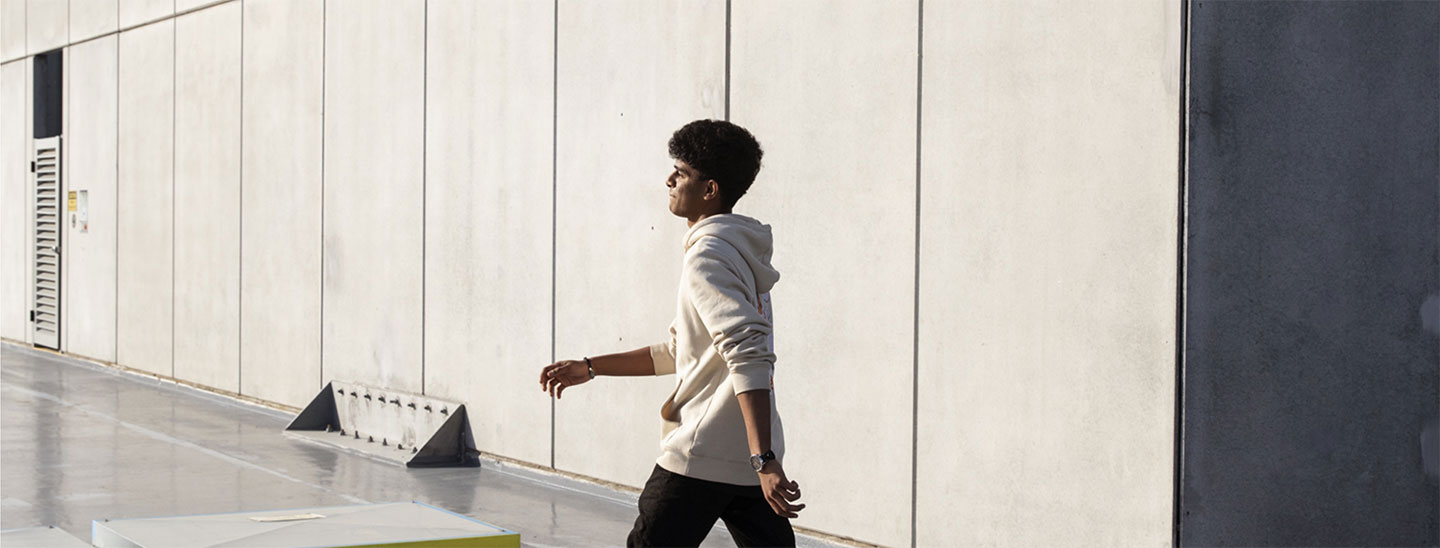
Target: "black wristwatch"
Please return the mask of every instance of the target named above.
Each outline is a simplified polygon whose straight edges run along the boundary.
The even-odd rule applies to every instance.
[[[766,451],[765,453],[750,456],[750,463],[755,472],[759,473],[764,467],[766,463],[776,460],[776,457],[773,451]]]

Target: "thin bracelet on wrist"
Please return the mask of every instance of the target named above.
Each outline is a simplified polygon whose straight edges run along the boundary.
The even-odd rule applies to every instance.
[[[587,365],[587,369],[590,379],[592,380],[596,377],[593,369],[593,365],[589,357],[585,357],[583,358]]]

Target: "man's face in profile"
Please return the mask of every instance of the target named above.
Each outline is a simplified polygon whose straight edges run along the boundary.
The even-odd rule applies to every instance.
[[[676,159],[674,163],[674,169],[667,179],[666,185],[669,190],[669,208],[673,215],[692,219],[702,214],[707,206],[705,196],[708,186],[708,180],[682,160]]]

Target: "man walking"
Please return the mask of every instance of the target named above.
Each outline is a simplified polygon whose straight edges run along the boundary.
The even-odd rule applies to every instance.
[[[780,276],[770,264],[772,241],[770,226],[732,212],[733,206],[747,192],[760,168],[763,151],[749,131],[725,121],[698,120],[676,130],[668,144],[675,168],[667,179],[670,212],[688,221],[676,316],[669,341],[623,353],[561,361],[545,367],[539,376],[542,388],[558,399],[565,389],[601,376],[677,375],[677,387],[660,412],[668,424],[661,455],[639,499],[639,515],[626,543],[630,546],[697,546],[719,518],[723,520],[739,546],[794,546],[795,538],[789,521],[802,508],[798,483],[788,480],[781,464],[784,452],[783,432],[773,393],[774,361],[769,292]]]

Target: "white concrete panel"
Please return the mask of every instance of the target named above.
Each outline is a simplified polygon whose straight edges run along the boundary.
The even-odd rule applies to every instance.
[[[241,393],[295,407],[303,407],[320,389],[321,180],[324,4],[322,0],[248,0],[244,3],[243,154],[242,158]]]
[[[423,181],[424,3],[365,0],[328,3],[326,14],[325,152],[324,157],[323,376],[419,393],[422,386]]]
[[[464,0],[437,0],[429,3],[427,84],[425,350],[427,394],[466,402],[480,450],[548,466],[550,456],[550,411],[548,400],[538,393],[537,370],[550,360],[551,263],[552,153],[553,3],[547,0],[485,4]]]
[[[175,322],[174,361],[176,378],[232,392],[239,391],[240,285],[241,4],[233,2],[176,17],[175,162]]]
[[[164,375],[173,374],[172,346],[173,324],[173,273],[174,41],[173,21],[165,21],[120,34],[117,208],[117,362],[122,365]]]
[[[26,16],[27,0],[0,0],[0,58],[7,62],[25,56],[27,47],[27,20]]]
[[[179,13],[194,9],[208,4],[212,5],[228,0],[173,0],[175,13]]]
[[[0,337],[17,341],[27,340],[30,328],[29,317],[30,304],[31,242],[29,163],[29,131],[27,121],[28,59],[4,64],[0,69],[0,197],[0,250],[4,251],[0,264]]]
[[[883,545],[908,545],[910,534],[915,192],[915,105],[917,30],[915,2],[851,3],[735,1],[732,7],[731,119],[753,132],[766,152],[757,181],[735,210],[772,224],[775,236],[775,264],[783,276],[772,293],[776,314],[776,398],[786,429],[786,473],[802,484],[810,505],[794,523]],[[840,402],[884,402],[874,406],[850,406]]]
[[[115,32],[118,28],[119,14],[119,0],[69,0],[69,26],[70,39],[72,43],[86,40],[106,33]]]
[[[175,13],[175,0],[119,0],[119,24],[121,28],[142,24],[171,16]]]
[[[26,13],[27,23],[27,52],[31,55],[42,53],[65,46],[68,42],[68,0],[27,0]]]
[[[668,213],[665,179],[672,169],[665,144],[673,131],[693,119],[723,117],[725,2],[631,1],[602,3],[569,1],[559,3],[556,300],[555,337],[558,360],[630,350],[668,339],[682,259],[685,221]],[[674,386],[675,377],[604,378],[572,390],[556,406],[555,464],[558,468],[637,487],[643,485],[659,455],[662,424],[657,411]]]
[[[1109,546],[1160,546],[1171,539],[1177,188],[1180,13],[1167,3],[965,1],[925,3],[924,31],[920,342],[917,524],[919,545]]]
[[[62,334],[67,352],[107,362],[115,362],[116,308],[116,226],[117,95],[118,75],[117,38],[113,35],[69,47],[65,53],[66,89],[64,155],[67,192],[85,191],[88,198],[87,226],[74,226],[66,218],[63,249],[65,260],[62,306]]]

